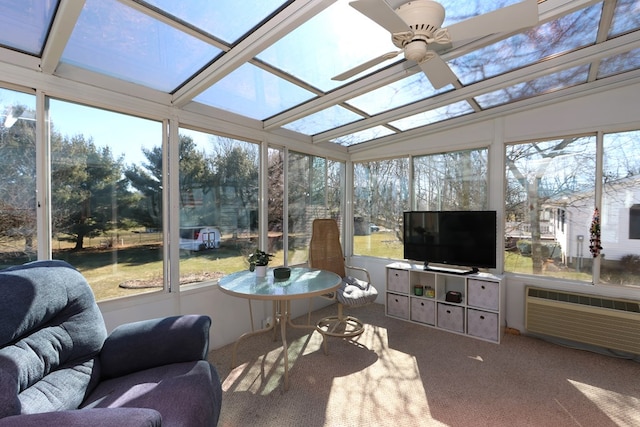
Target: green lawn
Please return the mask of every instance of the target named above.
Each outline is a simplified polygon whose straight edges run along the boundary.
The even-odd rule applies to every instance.
[[[566,267],[548,260],[543,267],[542,276],[559,278],[571,280],[576,280],[590,282],[592,281],[592,276],[590,271],[579,272],[574,269]],[[533,274],[533,267],[532,258],[529,256],[524,256],[517,252],[505,251],[505,272],[528,274]]]
[[[119,235],[114,247],[104,247],[104,239],[94,239],[88,242],[87,248],[81,251],[72,251],[69,244],[60,244],[59,249],[55,248],[53,254],[54,259],[65,260],[80,270],[90,283],[98,300],[102,300],[149,292],[160,291],[161,287],[142,287],[126,288],[119,285],[138,281],[162,283],[163,271],[161,237],[158,233],[124,233]],[[199,252],[182,252],[180,263],[181,281],[193,281],[214,280],[222,275],[248,268],[246,260],[247,248],[250,242],[226,242],[220,248]],[[354,251],[356,255],[370,256],[384,259],[403,260],[403,245],[392,231],[381,231],[362,236],[354,236]],[[590,271],[579,272],[555,263],[548,263],[543,271],[542,276],[591,282],[591,275]],[[532,262],[530,257],[523,256],[517,252],[505,252],[505,271],[515,273],[532,274]],[[305,262],[307,252],[303,249],[291,249],[289,254],[290,264]],[[3,267],[31,261],[27,258],[6,256],[0,260]],[[278,250],[270,265],[274,266],[283,265],[283,250]],[[606,276],[606,280],[612,283],[618,283],[622,278],[615,276]],[[632,282],[638,278],[634,276],[630,278],[623,278],[625,283]]]
[[[382,231],[363,236],[354,236],[354,253],[357,255],[369,256],[382,258],[399,259],[403,259],[403,244],[396,236],[394,232],[390,231]]]

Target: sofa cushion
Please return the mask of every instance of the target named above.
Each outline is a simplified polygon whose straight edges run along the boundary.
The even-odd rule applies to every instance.
[[[0,427],[32,427],[53,426],[76,427],[115,427],[158,427],[162,426],[161,416],[157,411],[144,408],[115,408],[113,409],[90,409],[81,411],[77,410],[73,410],[23,415],[12,416],[4,418],[0,418]]]
[[[155,409],[162,415],[162,427],[181,426],[215,426],[218,420],[221,397],[220,379],[214,367],[204,360],[192,362],[177,363],[145,370],[124,376],[103,381],[96,388],[86,399],[83,408],[105,408],[134,407]]]
[[[17,414],[77,408],[88,391],[98,379],[96,357],[107,335],[102,316],[95,302],[93,294],[84,277],[75,269],[63,261],[38,261],[0,271],[0,290],[3,296],[0,300],[0,310],[3,320],[0,324],[0,377],[4,377],[0,384],[0,417]]]
[[[209,332],[211,320],[208,316],[198,315],[181,315],[128,323],[116,327],[105,341],[100,355],[101,367],[101,378],[105,379],[122,376],[133,372],[173,363],[207,359]]]

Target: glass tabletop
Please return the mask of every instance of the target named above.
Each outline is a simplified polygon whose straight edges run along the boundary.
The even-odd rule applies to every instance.
[[[282,300],[311,297],[328,293],[336,289],[341,282],[341,278],[335,273],[323,270],[304,268],[291,268],[291,274],[289,279],[284,280],[274,279],[273,270],[269,269],[265,277],[257,277],[255,273],[246,270],[230,274],[221,278],[218,284],[222,291],[229,294],[249,299]]]

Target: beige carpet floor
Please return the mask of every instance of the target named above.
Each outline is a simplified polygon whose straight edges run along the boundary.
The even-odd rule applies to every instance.
[[[564,347],[526,336],[504,335],[499,345],[389,318],[384,315],[384,306],[375,304],[351,312],[366,323],[366,331],[353,342],[330,337],[328,356],[323,353],[321,335],[314,331],[288,329],[290,390],[283,391],[282,343],[270,333],[249,337],[241,342],[238,349],[238,367],[230,369],[232,345],[210,352],[209,360],[217,366],[223,382],[223,402],[219,426],[526,426],[640,426],[640,363]],[[313,313],[313,319],[336,313],[336,306],[331,306]]]

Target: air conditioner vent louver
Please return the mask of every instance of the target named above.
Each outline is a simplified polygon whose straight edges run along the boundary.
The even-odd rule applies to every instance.
[[[532,287],[526,287],[525,316],[525,328],[531,333],[566,339],[572,341],[635,354],[640,354],[640,302],[636,301],[603,297],[599,296],[544,289]]]
[[[528,288],[529,290],[528,296],[544,299],[571,303],[617,310],[640,313],[640,303],[634,301],[620,300],[596,296],[576,294],[533,288]]]

